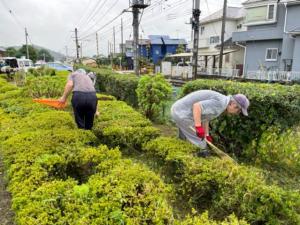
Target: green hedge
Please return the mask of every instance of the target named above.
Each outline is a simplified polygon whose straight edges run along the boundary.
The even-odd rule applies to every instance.
[[[93,131],[98,138],[104,143],[111,147],[119,146],[122,148],[126,148],[130,150],[137,149],[141,149],[141,145],[146,142],[158,136],[159,134],[158,129],[152,127],[151,122],[143,117],[141,114],[135,111],[129,106],[125,103],[120,101],[99,101],[98,106],[100,114],[100,117],[96,119]]]
[[[106,102],[99,101],[100,117],[94,131],[100,140],[104,140],[108,145],[115,146],[117,145],[122,146],[122,151],[127,146],[146,153],[146,158],[151,159],[160,167],[160,171],[166,176],[170,178],[172,183],[176,184],[176,191],[178,195],[183,197],[185,201],[189,202],[190,207],[194,207],[201,211],[209,209],[210,214],[213,218],[220,219],[224,219],[233,212],[240,218],[244,218],[248,221],[254,224],[296,224],[300,222],[299,214],[300,206],[300,198],[297,194],[297,192],[285,190],[277,186],[271,186],[266,183],[261,171],[251,167],[238,166],[230,162],[214,158],[207,159],[195,158],[194,154],[199,150],[190,144],[180,140],[172,138],[165,138],[161,137],[156,139],[151,138],[141,139],[137,143],[135,138],[146,134],[142,133],[129,132],[126,127],[131,126],[143,127],[151,125],[130,107],[123,103],[118,101]],[[140,150],[140,144],[144,145]],[[138,131],[143,132],[144,128]],[[107,128],[110,132],[106,133]]]
[[[298,192],[285,190],[277,186],[271,186],[266,184],[265,180],[260,171],[254,168],[236,165],[229,161],[226,161],[212,157],[207,159],[192,157],[196,149],[189,144],[173,138],[158,138],[147,143],[143,146],[143,150],[154,157],[161,164],[163,172],[169,174],[176,183],[178,194],[182,196],[192,207],[196,207],[199,210],[209,210],[210,214],[213,218],[222,219],[234,212],[239,218],[244,218],[252,224],[300,224],[300,197]]]
[[[96,72],[97,76],[97,82],[99,90],[100,91],[114,96],[119,100],[127,102],[130,106],[137,107],[138,103],[136,91],[138,83],[139,78],[136,75],[132,74],[119,74],[107,68],[93,68],[85,66],[80,66],[78,67],[83,68],[87,70],[87,71],[91,71]]]
[[[187,83],[182,90],[182,96],[186,95],[194,91],[204,89],[208,89],[217,91],[226,95],[241,93],[246,95],[250,99],[249,117],[235,117],[223,115],[218,119],[212,122],[213,134],[218,137],[216,141],[222,144],[229,151],[241,155],[244,149],[253,141],[258,141],[265,130],[266,130],[271,126],[277,126],[280,130],[284,130],[300,122],[300,85],[287,86],[276,84],[243,83],[234,81],[214,80],[198,80]],[[251,160],[256,157],[257,147],[252,145],[252,155],[249,159]]]
[[[251,143],[257,148],[255,159],[255,164],[266,168],[270,167],[275,168],[280,171],[280,173],[284,172],[292,177],[300,174],[300,154],[299,150],[300,142],[300,136],[299,127],[296,127],[289,129],[282,133],[279,131],[277,127],[270,127],[263,133],[259,141]],[[252,149],[255,148],[250,144],[248,148],[244,151],[251,157],[253,154]]]

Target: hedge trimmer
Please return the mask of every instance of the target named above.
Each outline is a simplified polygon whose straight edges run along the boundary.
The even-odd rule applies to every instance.
[[[206,142],[210,147],[213,152],[220,157],[220,158],[229,160],[235,163],[236,164],[238,163],[231,157],[223,151],[213,144],[211,142],[207,141],[206,137],[204,140],[206,141]],[[194,128],[190,126],[190,130],[191,129],[195,132],[197,131]]]
[[[34,102],[37,102],[41,104],[47,105],[53,107],[57,109],[64,109],[67,105],[67,103],[61,103],[59,100],[55,99],[33,99]]]

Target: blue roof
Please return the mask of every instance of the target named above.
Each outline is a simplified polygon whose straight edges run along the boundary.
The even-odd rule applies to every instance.
[[[169,38],[169,36],[159,35],[149,35],[149,37],[151,44],[163,45],[163,40],[161,39],[165,38]]]

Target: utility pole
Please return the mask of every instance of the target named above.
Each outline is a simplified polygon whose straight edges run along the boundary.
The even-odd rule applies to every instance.
[[[199,36],[199,25],[200,9],[200,0],[194,0],[193,3],[194,4],[193,11],[193,22],[192,20],[194,33],[193,48],[193,57],[192,61],[193,71],[193,79],[195,79],[197,74],[198,58],[198,54]]]
[[[110,54],[111,58],[110,56],[111,62],[111,66],[113,69],[113,56],[114,58],[113,51],[113,43],[110,43],[110,52],[111,50]]]
[[[108,52],[108,56],[109,58],[110,50],[110,43],[108,39],[108,45],[107,52],[108,50],[107,54]]]
[[[138,42],[139,36],[139,8],[133,7],[132,11],[133,13],[133,48],[134,66],[134,70],[136,75],[140,75],[139,70],[139,54],[138,50],[139,40]]]
[[[80,54],[81,52],[80,57],[82,60],[83,54],[83,43],[81,41],[80,46]]]
[[[99,47],[98,38],[98,34],[96,31],[96,39],[97,53],[97,58],[99,58]]]
[[[133,19],[133,48],[134,66],[134,70],[136,75],[139,75],[139,48],[138,50],[139,42],[139,17],[140,9],[144,9],[148,7],[150,4],[150,0],[145,0],[141,1],[135,0],[130,0],[129,2],[131,9],[132,7]]]
[[[115,27],[113,27],[113,52],[114,56],[116,52],[115,49]]]
[[[29,54],[28,41],[28,37],[27,28],[25,28],[25,32],[26,46],[26,56],[28,60],[29,58]]]
[[[124,50],[123,43],[123,21],[121,17],[121,52],[122,56],[121,56],[122,58],[124,53],[123,48]]]
[[[76,61],[79,62],[79,49],[78,36],[78,32],[76,27],[75,30],[75,36],[76,50]]]
[[[223,11],[222,23],[221,40],[221,44],[219,60],[219,73],[220,75],[222,71],[221,70],[223,66],[223,57],[224,45],[224,41],[225,27],[226,21],[227,5],[227,0],[224,0]]]
[[[66,54],[66,60],[68,57],[68,46],[65,46]]]

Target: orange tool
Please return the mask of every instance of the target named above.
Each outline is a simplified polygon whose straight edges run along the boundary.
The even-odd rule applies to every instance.
[[[67,103],[61,103],[59,100],[55,99],[33,99],[34,102],[37,102],[41,104],[47,105],[53,107],[57,109],[64,109],[67,105]]]

